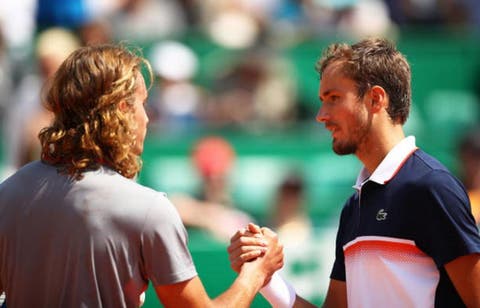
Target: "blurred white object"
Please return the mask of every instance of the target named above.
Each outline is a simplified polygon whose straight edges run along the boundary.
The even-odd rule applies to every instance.
[[[38,37],[35,50],[37,58],[41,59],[45,57],[55,57],[57,67],[75,50],[80,46],[80,41],[78,37],[72,32],[66,29],[54,27],[44,31]]]
[[[360,0],[352,7],[353,11],[349,18],[344,18],[339,24],[339,30],[345,33],[350,33],[357,37],[373,36],[378,35],[384,35],[392,28],[392,23],[389,16],[388,9],[384,2],[379,0]]]
[[[208,30],[213,40],[224,47],[236,49],[248,48],[254,44],[260,33],[260,28],[253,16],[247,14],[241,11],[236,11],[232,10],[223,12],[214,17],[214,18],[210,24]]]
[[[197,71],[198,59],[192,50],[187,46],[181,43],[173,41],[164,41],[166,42],[159,43],[153,47],[150,58],[152,63],[152,67],[156,74],[166,79],[177,81],[187,80],[193,77]]]
[[[14,1],[2,1],[2,5],[0,5],[0,28],[2,28],[4,32],[7,45],[10,49],[18,50],[21,54],[25,53],[25,47],[29,45],[33,38],[35,29],[35,22],[34,18],[36,2],[35,0],[16,0]],[[13,54],[14,58],[19,55]]]

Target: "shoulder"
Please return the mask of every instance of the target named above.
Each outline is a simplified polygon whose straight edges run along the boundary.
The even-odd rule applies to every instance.
[[[449,187],[448,191],[457,190],[461,193],[466,193],[462,183],[439,161],[437,159],[421,150],[417,150],[406,163],[400,174],[403,181],[408,183],[407,187],[410,187],[420,189],[424,189],[445,188]]]
[[[120,196],[124,198],[130,199],[129,196],[137,198],[152,198],[156,199],[165,195],[165,193],[159,192],[143,185],[131,179],[125,177],[110,169],[103,167],[97,170],[84,173],[84,178],[78,181],[78,186],[93,187],[102,191],[108,191],[112,193],[112,196]]]
[[[399,174],[401,174],[398,183],[402,193],[409,200],[408,204],[412,206],[422,204],[422,208],[429,211],[439,207],[451,211],[457,208],[467,209],[469,205],[468,195],[464,186],[459,179],[452,174],[443,164],[433,157],[418,149],[411,158],[407,162]]]
[[[140,184],[133,180],[126,178],[119,174],[111,170],[102,168],[102,169],[85,174],[84,178],[76,183],[75,188],[76,192],[74,198],[90,204],[95,204],[96,208],[101,209],[109,219],[121,222],[126,225],[134,226],[144,230],[153,230],[160,227],[164,228],[170,225],[181,221],[175,208],[164,192],[160,192]]]
[[[112,170],[106,168],[102,168],[98,170],[85,173],[84,178],[75,183],[75,197],[99,204],[122,216],[126,213],[132,215],[141,217],[146,215],[153,210],[164,211],[170,211],[171,204],[164,192],[160,192],[145,186],[131,179],[125,177]]]
[[[40,161],[33,161],[23,166],[17,170],[11,173],[0,183],[0,187],[4,186],[19,185],[21,183],[25,183],[31,181],[35,181],[35,179],[48,177],[52,175],[56,174],[56,169],[52,166],[45,164]]]
[[[406,163],[407,168],[414,168],[420,174],[428,173],[432,171],[438,171],[449,172],[448,170],[439,160],[420,149],[418,149],[413,153],[411,157]]]

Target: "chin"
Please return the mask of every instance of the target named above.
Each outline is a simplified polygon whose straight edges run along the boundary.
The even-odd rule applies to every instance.
[[[335,153],[339,155],[348,155],[353,154],[355,153],[357,149],[357,145],[356,144],[346,143],[341,143],[337,141],[334,140],[332,144],[332,148]]]

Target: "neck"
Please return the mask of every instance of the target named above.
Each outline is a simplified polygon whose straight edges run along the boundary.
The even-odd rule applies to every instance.
[[[401,141],[405,138],[402,126],[397,124],[389,127],[388,129],[381,129],[377,131],[373,130],[365,139],[359,147],[355,154],[364,165],[368,172],[372,174],[389,152]]]

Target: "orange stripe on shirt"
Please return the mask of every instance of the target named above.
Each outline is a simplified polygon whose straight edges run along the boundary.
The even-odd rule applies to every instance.
[[[379,240],[363,240],[352,244],[344,249],[344,255],[353,254],[364,251],[371,251],[394,252],[401,252],[402,254],[417,255],[425,256],[425,253],[420,250],[419,248],[412,244],[406,243],[385,241]]]

